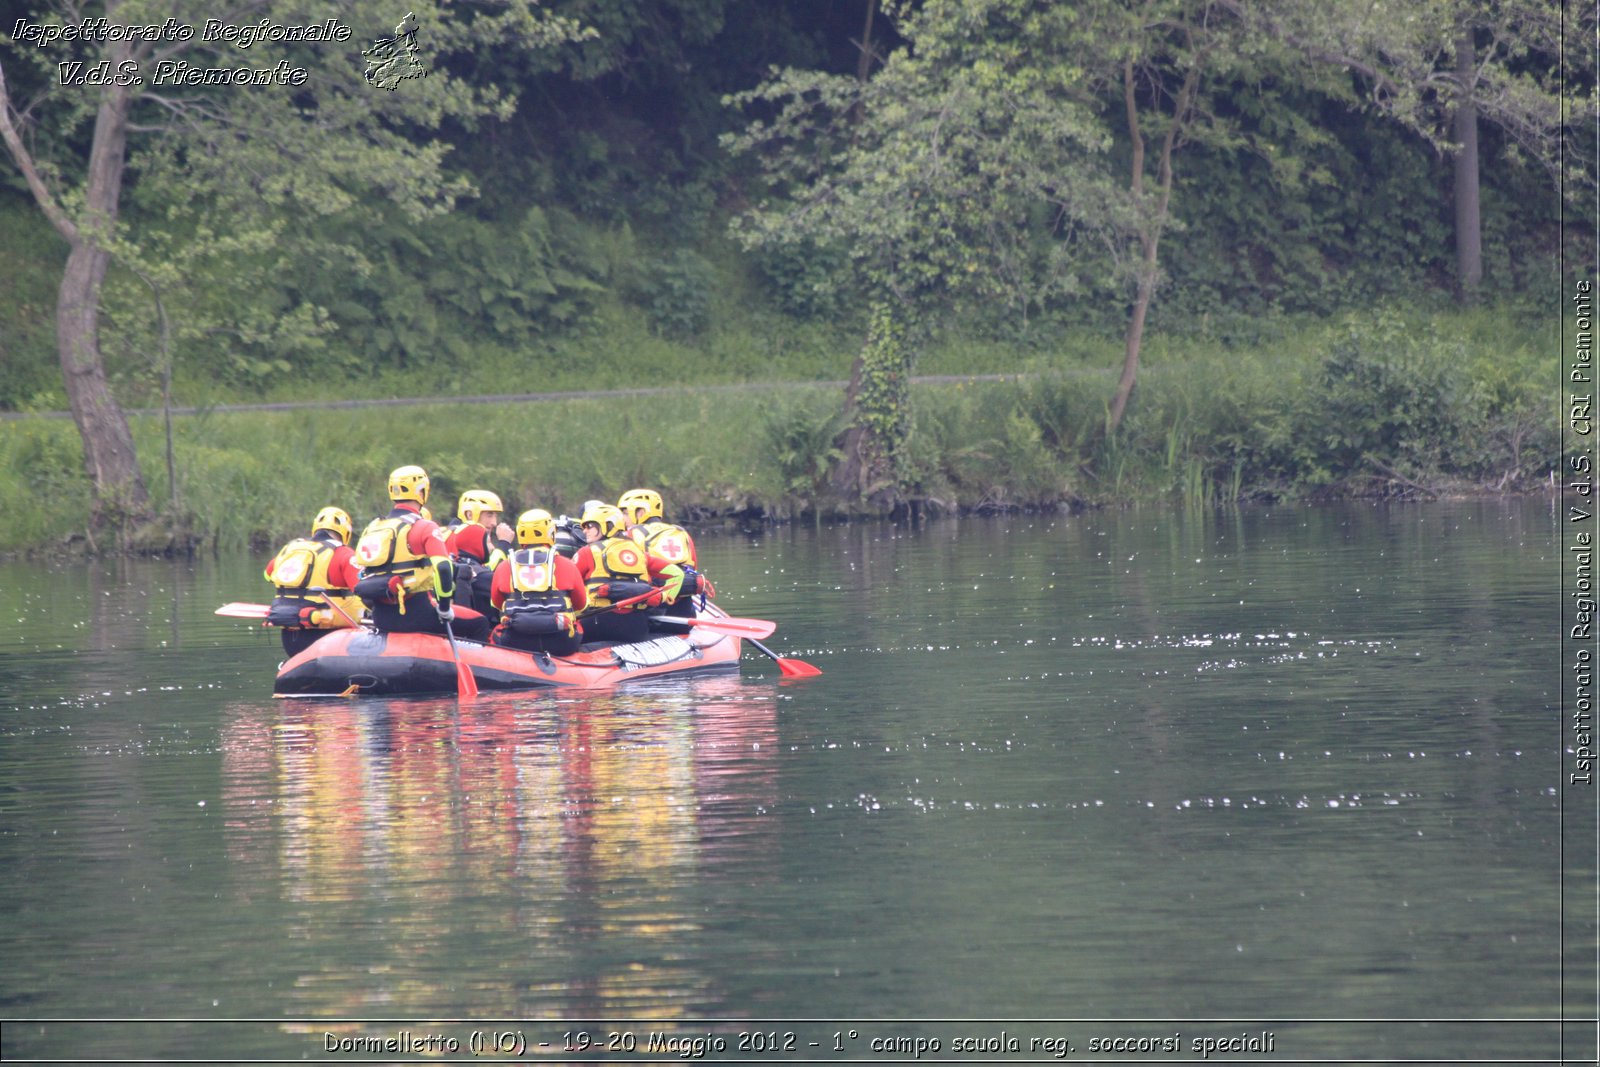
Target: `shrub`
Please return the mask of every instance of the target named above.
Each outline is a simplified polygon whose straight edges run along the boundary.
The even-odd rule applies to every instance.
[[[713,291],[717,283],[714,270],[706,259],[692,250],[678,249],[668,257],[656,261],[632,279],[632,289],[635,296],[646,309],[653,325],[664,337],[689,338],[703,333],[710,326]]]

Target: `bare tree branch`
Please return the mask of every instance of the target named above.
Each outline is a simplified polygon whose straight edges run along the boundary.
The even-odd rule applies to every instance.
[[[0,134],[41,209],[52,224],[68,242],[76,242],[79,238],[78,228],[61,207],[50,190],[12,120],[13,109],[4,75],[3,64],[0,64]]]

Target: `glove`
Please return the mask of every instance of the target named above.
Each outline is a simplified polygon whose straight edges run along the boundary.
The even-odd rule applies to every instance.
[[[685,581],[685,573],[681,568],[674,567],[666,569],[663,573],[667,575],[666,581],[662,589],[662,595],[656,602],[663,600],[668,605],[674,604],[682,589]]]
[[[565,632],[569,638],[576,635],[577,629],[575,618],[571,613],[556,613],[557,622],[564,628]]]
[[[447,622],[452,621],[455,617],[452,605],[450,601],[440,601],[438,608],[438,616],[441,621]]]
[[[456,569],[452,560],[447,557],[429,557],[432,567],[432,582],[434,590],[442,604],[450,599],[456,591]],[[418,571],[419,576],[427,576],[427,571],[423,569]]]

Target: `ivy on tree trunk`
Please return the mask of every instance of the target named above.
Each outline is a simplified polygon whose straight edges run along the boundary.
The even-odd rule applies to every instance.
[[[898,502],[904,474],[904,448],[911,426],[909,383],[914,366],[915,348],[909,338],[904,314],[888,302],[879,302],[872,309],[866,341],[853,366],[846,397],[848,424],[834,443],[842,456],[832,475],[832,487],[838,496],[892,506]]]

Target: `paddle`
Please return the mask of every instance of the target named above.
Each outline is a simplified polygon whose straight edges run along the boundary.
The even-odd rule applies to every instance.
[[[767,620],[731,617],[723,613],[711,618],[703,617],[691,618],[666,615],[652,615],[652,623],[678,625],[689,627],[702,626],[719,633],[751,639],[771,636],[778,624]],[[649,599],[659,593],[660,589],[653,589],[643,594],[618,602],[592,612],[586,612],[579,618],[586,618],[627,607]]]
[[[632,606],[649,599],[659,594],[660,589],[653,589],[637,596],[614,603],[591,611],[587,610],[578,615],[579,620],[586,618]]]
[[[459,700],[471,700],[478,695],[477,684],[469,666],[461,660],[453,630],[449,619],[441,617],[444,628],[451,650],[456,670]]]
[[[360,627],[359,621],[351,616],[325,589],[313,587],[310,592],[321,595],[325,602],[347,621],[351,627]]]
[[[750,644],[777,663],[783,676],[795,678],[817,676],[823,673],[820,669],[805,661],[797,659],[781,657],[759,641],[754,638],[746,638]]]
[[[781,672],[786,677],[797,678],[818,676],[823,673],[821,669],[803,660],[781,657],[753,636],[746,636],[746,640],[758,650],[778,664]],[[708,610],[712,611],[723,620],[733,620],[716,604],[708,604]],[[742,620],[747,622],[756,620]]]
[[[769,636],[777,629],[777,623],[766,620],[726,616],[709,618],[702,617],[692,618],[667,615],[652,616],[652,623],[693,627],[703,627],[715,632],[752,640]]]
[[[270,606],[265,604],[242,602],[232,602],[215,609],[215,615],[238,618],[264,619],[268,617]],[[323,590],[314,588],[308,591],[321,596],[327,604],[342,616],[351,627],[360,627],[359,621],[354,618]]]

